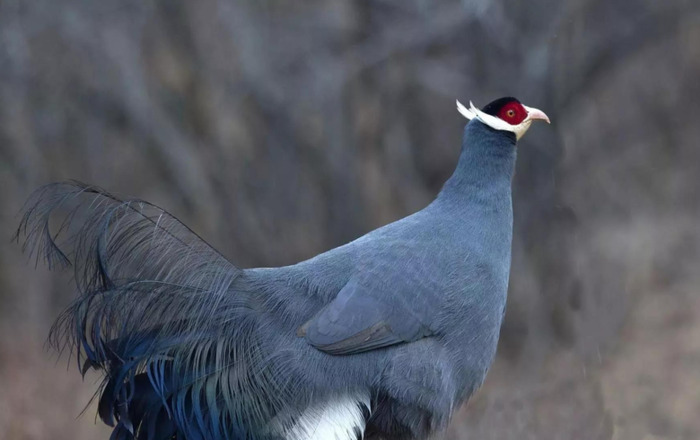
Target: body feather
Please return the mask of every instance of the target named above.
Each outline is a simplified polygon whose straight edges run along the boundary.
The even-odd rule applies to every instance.
[[[24,247],[51,267],[73,266],[79,297],[58,319],[49,337],[54,346],[74,353],[85,372],[90,367],[104,372],[98,408],[101,419],[114,428],[113,439],[210,439],[263,440],[319,439],[317,431],[345,440],[358,433],[366,438],[419,439],[445,427],[453,411],[481,384],[495,352],[507,290],[512,222],[510,187],[515,159],[515,141],[475,120],[467,125],[458,167],[435,201],[417,213],[376,230],[352,242],[289,267],[240,269],[166,211],[142,200],[121,199],[101,189],[76,182],[48,185],[31,196],[17,236],[27,236]]]

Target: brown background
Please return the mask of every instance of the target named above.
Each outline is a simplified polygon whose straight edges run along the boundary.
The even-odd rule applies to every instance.
[[[497,96],[512,95],[547,112],[554,124],[534,126],[520,144],[515,190],[515,241],[508,312],[497,360],[483,389],[456,416],[445,439],[583,439],[700,439],[700,226],[697,221],[700,208],[700,3],[695,0],[442,1],[404,0],[282,2],[278,1],[176,0],[0,0],[0,207],[0,399],[0,439],[106,439],[106,429],[94,423],[94,407],[76,419],[93,392],[97,377],[81,382],[75,365],[42,348],[49,327],[57,312],[70,301],[69,276],[36,269],[10,240],[24,199],[39,184],[71,177],[97,184],[119,194],[142,197],[169,209],[242,267],[294,263],[424,207],[454,168],[464,120],[455,112],[454,98],[483,105]]]

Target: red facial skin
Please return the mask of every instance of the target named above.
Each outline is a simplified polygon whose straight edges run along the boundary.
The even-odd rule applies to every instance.
[[[518,102],[508,102],[498,111],[497,115],[499,118],[512,125],[517,125],[524,121],[528,114],[525,108]]]

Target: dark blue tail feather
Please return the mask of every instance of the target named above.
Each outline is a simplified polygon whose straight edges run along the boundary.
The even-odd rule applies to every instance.
[[[242,272],[188,228],[162,209],[141,200],[122,200],[98,188],[74,182],[46,186],[35,192],[29,201],[17,234],[26,236],[24,247],[38,257],[42,255],[51,267],[72,266],[80,296],[58,319],[51,332],[50,341],[59,349],[67,348],[76,355],[83,373],[91,368],[102,371],[105,377],[98,406],[98,414],[103,421],[114,428],[111,438],[124,440],[195,439],[269,440],[264,426],[283,407],[288,406],[293,386],[285,373],[272,363],[259,336],[261,298],[237,286]],[[55,229],[53,218],[61,214],[63,218]]]

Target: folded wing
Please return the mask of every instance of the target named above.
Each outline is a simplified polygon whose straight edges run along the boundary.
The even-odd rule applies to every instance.
[[[334,300],[309,321],[300,328],[300,335],[304,336],[309,344],[322,351],[335,355],[348,355],[386,347],[397,344],[415,341],[431,334],[424,322],[424,318],[418,310],[413,310],[395,297],[396,293],[388,292],[384,294],[378,291],[372,291],[354,279],[347,283]]]

